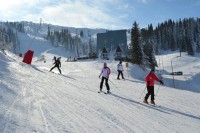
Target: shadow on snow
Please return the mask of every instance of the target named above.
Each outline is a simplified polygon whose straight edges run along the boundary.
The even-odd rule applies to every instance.
[[[191,114],[181,112],[170,108],[161,106],[157,107],[155,105],[155,107],[152,105],[147,105],[143,103],[141,103],[137,101],[132,100],[118,95],[111,93],[113,94],[109,94],[114,97],[115,97],[124,101],[127,101],[131,103],[136,104],[141,106],[150,108],[157,111],[164,113],[169,114],[173,113],[181,115],[192,118],[198,120],[200,120],[200,117],[199,116],[195,116]]]

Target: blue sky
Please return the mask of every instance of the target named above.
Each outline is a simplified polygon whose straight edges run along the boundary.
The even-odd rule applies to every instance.
[[[199,17],[200,19],[200,0],[11,0],[0,0],[0,21],[30,21],[39,23],[41,17],[43,22],[53,24],[64,26],[74,27],[81,28],[95,28],[118,29],[131,28],[134,21],[138,23],[141,28],[147,27],[147,25],[152,23],[154,27],[159,23],[169,19],[178,20],[183,18],[194,17],[194,18]]]

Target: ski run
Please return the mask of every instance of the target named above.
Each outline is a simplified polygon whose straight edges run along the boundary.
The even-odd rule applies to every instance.
[[[101,60],[86,60],[74,62],[66,62],[63,56],[61,60],[62,64],[61,70],[63,75],[58,74],[56,67],[53,71],[54,73],[48,72],[52,66],[52,59],[54,55],[46,52],[47,62],[37,62],[34,57],[33,64],[29,65],[22,63],[22,58],[16,56],[8,51],[6,56],[0,52],[0,130],[1,133],[88,133],[133,133],[144,132],[154,133],[158,132],[167,133],[200,133],[200,90],[198,87],[200,77],[199,75],[200,61],[199,57],[190,57],[185,55],[178,61],[174,63],[174,68],[184,70],[184,75],[175,77],[176,88],[173,88],[172,81],[172,76],[167,74],[163,74],[164,86],[161,85],[155,98],[156,106],[149,105],[142,103],[146,92],[142,93],[145,88],[145,84],[144,80],[146,75],[149,71],[144,71],[134,65],[129,64],[130,67],[124,71],[124,76],[126,80],[117,80],[117,72],[116,67],[119,61],[108,60],[106,61],[111,70],[111,74],[109,80],[111,94],[106,95],[98,93],[100,83],[99,74],[105,61]],[[170,65],[170,59],[177,54],[167,54],[163,57],[165,61],[164,67],[166,71],[171,72]],[[155,91],[157,91],[159,84],[155,83]],[[102,90],[106,92],[105,83]]]

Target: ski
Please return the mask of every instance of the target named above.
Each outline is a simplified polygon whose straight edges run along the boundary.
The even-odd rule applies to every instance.
[[[111,94],[111,92],[107,93],[109,92],[99,91],[97,92],[99,93],[110,94]]]
[[[160,107],[162,106],[158,105],[149,104],[150,106],[155,107]]]
[[[152,104],[144,103],[143,101],[143,104],[154,107],[162,107],[160,105]]]
[[[111,92],[104,92],[104,94],[111,94]]]
[[[61,75],[63,74],[52,72],[54,71],[48,71],[55,74]]]

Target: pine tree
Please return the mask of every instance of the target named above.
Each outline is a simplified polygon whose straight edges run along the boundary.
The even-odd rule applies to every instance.
[[[47,40],[51,39],[50,38],[51,33],[49,24],[48,26],[47,36]]]
[[[84,37],[84,34],[82,29],[80,32],[80,37]]]
[[[145,64],[149,66],[149,68],[153,69],[158,66],[157,63],[155,56],[155,51],[154,53],[153,44],[155,44],[151,41],[147,41],[144,46],[144,52],[146,56],[145,55],[147,62],[146,60],[147,63]]]
[[[89,53],[92,53],[93,52],[92,45],[92,39],[90,37],[89,42]]]
[[[132,62],[133,64],[137,64],[143,68],[145,68],[144,58],[144,54],[142,46],[140,42],[140,36],[138,24],[137,25],[136,20],[133,24],[133,26],[131,30],[131,39],[132,51],[131,55],[132,53]]]

